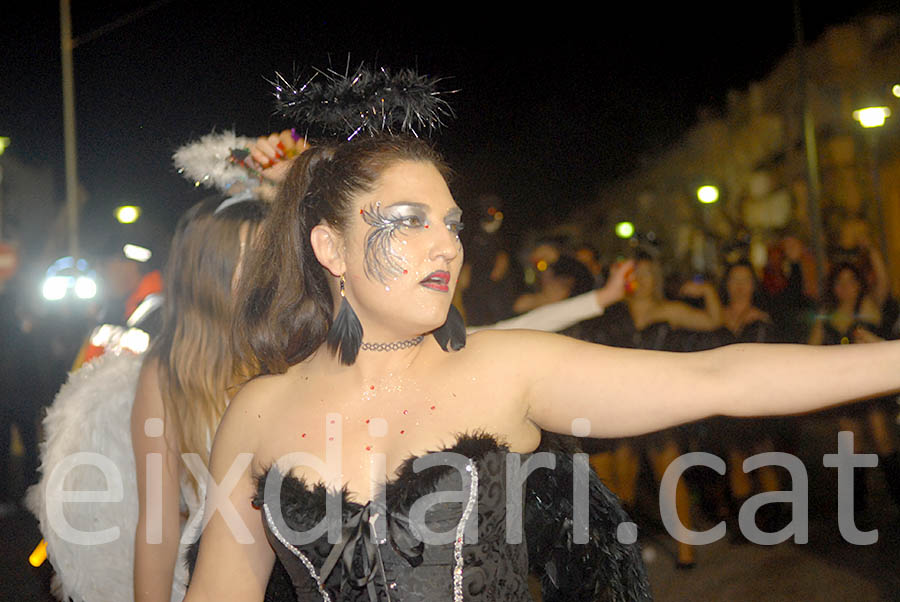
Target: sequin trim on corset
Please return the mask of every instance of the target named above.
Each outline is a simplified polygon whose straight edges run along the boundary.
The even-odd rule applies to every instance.
[[[271,531],[279,541],[290,551],[299,558],[302,563],[306,568],[317,585],[319,591],[323,598],[324,602],[331,602],[331,598],[328,593],[324,590],[323,585],[312,563],[307,556],[289,542],[281,533],[276,526],[272,517],[271,513],[267,504],[263,505],[267,523]]]
[[[470,459],[466,468],[471,474],[471,478],[467,503],[456,529],[456,538],[454,544],[454,556],[455,564],[453,572],[453,598],[454,602],[463,602],[463,564],[464,564],[462,552],[465,528],[468,520],[472,512],[476,505],[478,494],[478,472],[475,463]]]

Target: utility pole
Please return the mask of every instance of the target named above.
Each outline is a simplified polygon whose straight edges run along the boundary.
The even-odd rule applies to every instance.
[[[61,44],[62,66],[62,79],[64,114],[64,136],[66,183],[66,197],[69,253],[73,258],[77,258],[79,253],[78,218],[79,209],[78,204],[78,190],[74,92],[73,67],[72,52],[73,48],[70,4],[70,0],[60,0]]]
[[[814,116],[812,112],[809,99],[811,89],[806,61],[806,51],[799,0],[794,0],[794,14],[795,36],[797,47],[798,73],[803,113],[803,125],[807,172],[807,211],[810,224],[810,233],[816,268],[817,292],[822,295],[825,276],[824,272],[826,260],[822,229],[821,206],[821,190]]]

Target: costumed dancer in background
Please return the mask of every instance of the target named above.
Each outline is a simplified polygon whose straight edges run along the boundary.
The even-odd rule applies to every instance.
[[[245,192],[228,197],[216,196],[194,205],[180,220],[169,259],[162,331],[148,352],[121,344],[135,337],[114,337],[103,354],[72,374],[45,418],[42,480],[29,494],[29,506],[39,519],[48,547],[49,557],[56,570],[55,593],[63,600],[182,600],[186,586],[186,571],[182,557],[186,546],[179,543],[184,520],[190,518],[187,543],[200,524],[203,484],[193,479],[180,460],[179,451],[191,451],[205,462],[211,437],[226,400],[226,387],[233,382],[231,358],[226,343],[232,305],[231,292],[242,256],[265,212],[265,206]],[[121,481],[123,498],[117,503],[67,504],[65,516],[72,527],[92,533],[100,524],[117,530],[116,537],[82,546],[60,530],[49,509],[61,502],[62,489],[102,490],[108,486],[94,466],[61,467],[77,452],[93,452],[110,460]],[[247,170],[226,160],[233,148],[254,143],[228,133],[210,135],[176,153],[178,169],[199,183],[226,188],[247,179]],[[148,469],[147,450],[161,454],[162,488],[148,497],[144,483]],[[160,519],[158,534],[147,528],[148,512]],[[147,501],[157,504],[148,511]]]
[[[727,458],[728,490],[730,496],[724,495],[715,500],[718,507],[713,510],[722,518],[736,522],[739,507],[754,491],[753,477],[742,469],[744,460],[754,454],[776,451],[774,437],[785,431],[785,418],[738,419],[730,417],[714,417],[708,421],[708,438],[713,447],[701,446],[705,450]],[[753,265],[746,259],[728,264],[722,279],[721,293],[722,301],[722,328],[708,335],[706,348],[741,343],[778,343],[783,341],[769,315],[760,308],[761,289]],[[780,490],[780,479],[774,466],[763,466],[753,471],[758,481],[758,488],[765,492]],[[777,504],[768,504],[760,509],[761,523],[767,526],[766,531],[775,531],[778,519],[781,507]],[[730,524],[729,531],[734,541],[742,541],[737,524]]]
[[[477,218],[475,226],[463,231],[463,240],[468,252],[460,276],[454,304],[459,308],[467,324],[471,326],[485,326],[513,316],[512,305],[519,292],[522,277],[521,268],[507,250],[502,229],[504,217],[503,204],[500,198],[495,195],[480,195],[471,203]]]
[[[661,266],[648,252],[640,252],[634,268],[634,289],[625,301],[608,308],[604,316],[594,324],[594,335],[588,335],[593,342],[618,347],[660,351],[680,351],[673,337],[674,330],[713,331],[721,325],[721,306],[717,291],[710,283],[690,281],[683,286],[680,292],[682,296],[704,298],[704,309],[698,309],[683,302],[667,300],[663,294],[663,278]],[[680,440],[675,429],[669,429],[643,438],[623,440],[615,443],[613,449],[593,454],[591,461],[594,468],[627,505],[634,505],[641,462],[635,446],[641,446],[646,453],[657,483],[661,480],[668,466],[683,453],[685,442]],[[678,484],[676,491],[676,507],[679,519],[686,529],[692,528],[691,497],[686,483],[682,480]],[[682,537],[678,537],[676,567],[691,568],[696,563],[694,550]],[[601,443],[605,448],[612,442]]]
[[[810,345],[847,345],[853,343],[868,343],[879,339],[874,333],[881,331],[882,323],[881,305],[869,293],[866,280],[856,265],[849,263],[836,263],[831,269],[824,288],[823,302],[810,336]],[[854,445],[859,454],[864,447],[874,448],[880,459],[879,464],[884,474],[888,489],[896,505],[900,508],[900,455],[897,450],[896,435],[892,419],[897,409],[894,395],[838,408],[829,413],[837,419],[840,431],[854,432]],[[864,519],[868,508],[866,471],[854,471],[854,510]]]
[[[241,304],[235,319],[236,358],[257,361],[265,377],[252,379],[231,402],[217,432],[210,463],[211,479],[234,486],[207,496],[210,521],[203,533],[197,565],[186,601],[261,600],[276,558],[287,569],[300,600],[531,600],[526,584],[530,553],[506,531],[507,494],[519,499],[518,482],[507,493],[506,466],[537,447],[540,428],[563,433],[601,437],[620,437],[657,430],[718,413],[749,415],[799,412],[900,387],[900,342],[826,349],[797,346],[737,345],[702,353],[670,353],[606,347],[534,331],[481,331],[466,341],[462,320],[450,303],[462,262],[460,211],[447,186],[443,161],[427,143],[403,133],[402,121],[425,127],[439,121],[433,90],[401,103],[394,95],[425,86],[424,78],[402,71],[399,81],[384,71],[325,74],[298,89],[281,86],[286,107],[305,118],[338,96],[353,97],[338,121],[352,128],[343,141],[313,145],[290,169],[239,285]],[[592,595],[571,598],[647,599],[649,595],[633,538],[615,536],[625,516],[607,495],[607,514],[591,525],[591,535],[603,541],[607,555],[596,558]],[[423,495],[438,492],[455,496],[422,519],[412,508]],[[415,459],[434,460],[434,449],[457,452],[460,465],[413,466]],[[315,458],[339,453],[340,463],[312,468],[293,455],[299,452]],[[336,538],[321,532],[302,541],[287,530],[306,532],[325,517]],[[422,540],[425,529],[452,537]]]

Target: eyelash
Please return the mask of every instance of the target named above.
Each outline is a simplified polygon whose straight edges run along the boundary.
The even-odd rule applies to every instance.
[[[399,219],[397,221],[400,225],[411,228],[421,228],[424,224],[421,218],[417,216],[408,216]]]
[[[419,229],[427,224],[420,216],[412,215],[410,216],[392,218],[380,218],[384,221],[393,224],[394,228],[402,227]],[[450,222],[446,224],[447,229],[457,236],[464,228],[464,222]],[[380,213],[376,210],[375,214],[380,217]]]
[[[464,222],[451,222],[446,224],[447,228],[453,233],[457,235],[464,229]]]

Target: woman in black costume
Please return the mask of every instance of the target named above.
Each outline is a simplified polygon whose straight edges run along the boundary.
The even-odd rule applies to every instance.
[[[407,138],[384,136],[316,147],[300,156],[292,167],[247,267],[236,338],[267,374],[248,383],[229,406],[216,437],[212,458],[207,524],[187,601],[260,600],[276,556],[292,574],[300,599],[527,600],[527,555],[505,523],[506,503],[520,498],[516,482],[506,488],[506,465],[536,447],[540,428],[563,433],[576,432],[597,437],[620,437],[664,428],[719,412],[744,415],[799,412],[900,387],[900,342],[825,349],[791,346],[745,345],[692,354],[613,349],[546,333],[481,331],[465,344],[449,304],[463,257],[457,237],[461,215],[445,183],[443,163],[424,142]],[[337,531],[302,542],[284,529],[305,530],[327,512],[327,500],[345,501],[334,517]],[[422,471],[410,460],[434,458],[427,451],[441,448],[459,453],[463,465]],[[412,503],[435,491],[456,495],[418,520]],[[266,476],[261,487],[288,473],[281,496],[261,496],[255,476]],[[420,541],[426,528],[451,535],[449,542]],[[470,537],[476,515],[478,543]],[[351,307],[362,329],[354,332]]]
[[[756,414],[797,412],[899,388],[900,342],[826,349],[745,345],[691,355],[616,349],[533,331],[482,331],[466,341],[464,325],[450,303],[462,264],[461,213],[448,188],[444,162],[426,142],[400,133],[440,122],[438,100],[426,80],[413,73],[380,71],[340,77],[320,71],[330,87],[310,79],[297,90],[280,80],[276,94],[298,117],[351,129],[344,142],[317,144],[294,160],[242,274],[234,336],[238,363],[259,366],[259,374],[233,398],[217,431],[211,458],[204,535],[186,601],[261,600],[276,557],[290,574],[299,600],[531,600],[526,582],[529,566],[542,565],[548,582],[564,586],[561,599],[648,599],[633,527],[607,492],[590,479],[586,457],[569,456],[565,475],[554,469],[538,493],[526,493],[518,465],[537,447],[541,430],[581,436],[622,437],[661,429],[717,413]],[[519,527],[543,522],[568,500],[573,513],[562,524],[554,548],[528,550]],[[569,566],[586,567],[581,582],[598,585],[585,594],[564,587],[575,577]],[[352,101],[341,115],[321,120],[340,94]],[[397,107],[397,95],[421,93]],[[612,285],[624,289],[624,276],[616,271]]]
[[[776,418],[741,419],[730,417],[716,417],[708,421],[708,439],[701,447],[705,451],[723,455],[727,461],[728,486],[731,496],[728,504],[722,495],[717,501],[720,507],[716,509],[724,517],[735,517],[737,508],[754,492],[751,474],[743,471],[743,461],[752,454],[776,451],[772,436],[784,430],[784,419]],[[773,343],[782,342],[769,315],[760,308],[760,287],[753,265],[745,260],[729,264],[722,279],[722,327],[711,334],[707,348],[742,343]],[[778,473],[773,466],[763,466],[752,472],[758,478],[760,490],[775,491],[780,490]],[[768,505],[760,512],[769,512],[773,521],[778,507],[774,505]],[[734,527],[731,531],[733,537],[737,538],[738,532]]]
[[[603,316],[592,322],[594,334],[588,336],[586,340],[617,347],[662,351],[683,351],[684,342],[688,337],[677,336],[689,332],[710,332],[721,324],[721,308],[716,290],[710,283],[690,281],[680,291],[683,296],[700,297],[704,299],[704,309],[699,309],[682,302],[667,300],[663,295],[663,279],[661,267],[648,253],[642,252],[637,255],[634,271],[634,291],[623,301],[608,308]],[[684,452],[684,443],[673,428],[638,440],[626,439],[617,442],[612,448],[592,455],[591,462],[595,470],[627,505],[634,504],[641,461],[638,453],[645,451],[657,482],[661,480],[668,466]],[[679,481],[676,491],[676,509],[681,523],[687,528],[691,528],[691,498],[686,482]],[[692,568],[695,564],[694,548],[681,538],[677,536],[677,568]]]
[[[824,302],[810,336],[810,343],[816,345],[841,345],[868,342],[881,327],[881,314],[878,303],[868,294],[866,279],[853,263],[838,263],[830,270],[825,289]],[[896,412],[896,405],[892,396],[843,407],[832,412],[837,416],[840,430],[854,432],[854,446],[857,450],[874,447],[880,458],[879,462],[896,505],[900,508],[900,465],[891,414]],[[854,471],[855,510],[863,513],[867,508],[867,485],[865,471]]]

